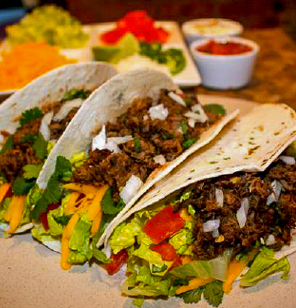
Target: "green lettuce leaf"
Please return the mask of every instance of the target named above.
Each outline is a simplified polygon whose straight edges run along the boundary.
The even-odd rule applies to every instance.
[[[181,279],[185,279],[193,277],[202,278],[214,278],[223,281],[226,279],[226,275],[231,256],[231,250],[226,250],[223,255],[211,260],[207,261],[202,260],[194,261],[184,265],[175,268],[169,273],[172,275],[177,277]]]
[[[179,254],[191,255],[192,254],[188,249],[188,247],[192,244],[194,240],[192,232],[188,229],[183,229],[177,233],[169,239],[169,242],[174,248],[177,252]]]
[[[287,279],[290,269],[290,265],[288,259],[284,257],[278,260],[275,257],[275,253],[273,250],[266,247],[263,247],[261,251],[255,258],[250,268],[246,274],[242,276],[242,279],[239,286],[246,287],[252,286],[256,284],[261,280],[273,274],[278,272],[282,272],[281,279]]]
[[[4,216],[6,213],[8,209],[9,205],[11,201],[11,198],[5,198],[0,205],[0,222],[5,222],[4,217]]]
[[[71,250],[71,252],[67,262],[74,264],[83,263],[92,258],[93,254],[92,250],[90,246],[90,240],[91,236],[90,232],[92,224],[92,222],[87,218],[87,214],[83,214],[75,226],[69,242],[69,247]]]

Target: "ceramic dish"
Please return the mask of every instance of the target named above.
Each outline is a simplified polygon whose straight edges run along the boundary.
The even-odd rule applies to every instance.
[[[212,54],[203,52],[198,50],[201,46],[204,46],[212,40],[210,39],[198,40],[193,42],[190,46],[190,50],[201,75],[202,79],[202,83],[204,86],[216,89],[234,89],[246,86],[249,82],[252,76],[258,52],[259,52],[259,46],[253,41],[241,38],[220,38],[213,41],[224,44],[227,42],[232,42],[248,46],[252,49],[251,50],[240,54],[228,55]]]
[[[199,73],[191,57],[187,47],[183,39],[181,31],[177,23],[168,21],[158,21],[154,23],[158,27],[162,27],[170,33],[167,43],[163,44],[164,49],[171,47],[181,49],[186,59],[186,66],[184,70],[178,74],[174,76],[170,75],[168,68],[166,66],[157,64],[156,62],[153,62],[148,58],[137,55],[132,56],[128,58],[122,60],[117,64],[115,66],[119,72],[123,72],[129,70],[137,68],[148,67],[160,70],[169,75],[173,78],[175,84],[182,87],[187,87],[196,86],[200,84],[201,80]],[[103,45],[102,41],[100,40],[100,36],[105,32],[114,28],[116,23],[111,23],[104,23],[100,24],[92,25],[91,44],[92,46],[96,46]]]
[[[186,41],[189,45],[194,41],[199,39],[210,38],[214,38],[228,36],[240,36],[243,31],[243,26],[238,22],[231,20],[227,19],[211,18],[206,18],[202,19],[196,19],[185,22],[182,26],[182,30],[184,34]]]

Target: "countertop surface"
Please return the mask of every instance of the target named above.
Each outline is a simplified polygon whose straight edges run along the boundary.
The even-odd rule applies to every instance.
[[[207,94],[241,98],[255,101],[261,103],[285,103],[290,105],[291,107],[296,108],[296,44],[281,28],[274,28],[272,29],[258,29],[247,30],[243,33],[243,37],[253,40],[260,45],[260,50],[255,68],[254,75],[250,84],[244,88],[236,90],[232,90],[220,91],[208,89],[202,86],[195,90],[200,94]]]

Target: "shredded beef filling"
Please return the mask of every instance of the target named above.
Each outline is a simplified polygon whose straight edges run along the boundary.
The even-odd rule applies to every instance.
[[[24,165],[31,164],[38,164],[42,162],[37,157],[35,151],[32,147],[32,141],[29,137],[38,134],[40,125],[41,119],[38,119],[25,125],[17,130],[13,137],[14,144],[13,149],[6,150],[0,157],[0,172],[5,174],[5,176],[8,182],[13,182],[17,176],[21,176],[23,172],[22,169]]]
[[[144,182],[155,169],[161,166],[154,161],[154,156],[163,155],[166,161],[171,161],[177,157],[189,147],[184,142],[189,140],[196,141],[202,133],[221,118],[219,114],[207,112],[209,120],[204,123],[196,122],[194,127],[188,126],[188,119],[184,114],[192,109],[190,106],[186,107],[177,103],[170,98],[167,91],[163,90],[157,103],[154,105],[152,99],[148,98],[142,99],[136,99],[128,110],[113,123],[109,122],[106,125],[107,138],[116,137],[132,136],[134,139],[123,144],[118,145],[121,151],[120,153],[106,152],[106,150],[97,150],[91,151],[90,156],[85,163],[74,171],[73,178],[74,182],[99,186],[105,183],[110,185],[113,189],[113,193],[117,196],[120,189],[132,175],[137,176]],[[164,108],[168,108],[168,117],[164,120],[156,119],[152,120],[149,113],[149,109],[153,106],[163,104]],[[196,97],[191,97],[190,104],[197,104]]]
[[[234,248],[236,252],[251,247],[262,238],[265,241],[271,233],[275,238],[274,248],[278,249],[285,245],[289,245],[291,238],[291,229],[296,228],[296,165],[287,165],[281,161],[277,161],[263,173],[240,173],[236,175],[224,176],[214,179],[204,181],[191,186],[192,191],[189,199],[179,204],[179,208],[183,207],[187,208],[189,204],[195,208],[197,215],[197,220],[194,232],[195,239],[194,246],[194,252],[197,258],[206,260],[214,258],[222,253],[228,248]],[[249,209],[247,215],[247,220],[245,226],[240,229],[236,214],[241,205],[243,198],[248,198],[249,202]],[[211,232],[203,232],[203,224],[207,221],[212,219],[220,219],[219,238],[214,238]],[[281,194],[278,201],[267,205],[267,198],[272,192],[271,183],[276,179],[282,186]],[[223,190],[224,200],[223,207],[219,207],[216,200],[215,193],[216,188]]]
[[[77,112],[78,112],[79,108],[73,108],[63,120],[58,122],[59,121],[52,121],[49,126],[51,134],[51,139],[54,140],[58,140],[59,138],[63,133],[70,122]]]

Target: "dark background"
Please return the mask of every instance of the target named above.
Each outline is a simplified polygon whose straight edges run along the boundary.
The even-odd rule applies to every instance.
[[[52,0],[35,0],[41,4],[55,3],[69,10],[71,14],[76,16],[83,24],[101,22],[114,21],[120,18],[129,11],[139,9],[145,9],[155,20],[174,20],[181,23],[187,20],[198,18],[213,17],[228,18],[239,21],[247,28],[260,28],[281,27],[285,28],[288,32],[296,37],[296,0],[125,0]],[[0,0],[0,10],[9,7],[20,7],[26,0]]]

